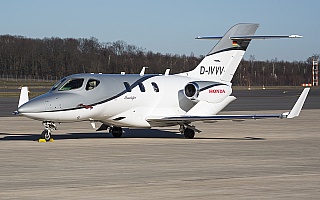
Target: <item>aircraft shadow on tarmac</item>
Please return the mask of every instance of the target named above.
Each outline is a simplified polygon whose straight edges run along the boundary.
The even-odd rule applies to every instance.
[[[184,136],[182,134],[165,130],[149,129],[124,129],[125,131],[122,138],[150,138],[173,139],[184,139]],[[53,134],[52,137],[56,140],[81,139],[105,139],[109,138],[109,139],[113,138],[112,134],[105,132],[94,132],[90,133],[73,133]],[[0,141],[20,140],[33,141],[37,141],[41,135],[37,134],[22,134],[12,133],[14,134],[6,133],[0,133],[0,136],[3,136]],[[210,138],[208,137],[201,137],[201,132],[195,136],[194,139],[199,140],[199,139],[206,140],[265,140],[264,138],[250,137],[244,137],[234,138],[223,137],[219,138],[215,137]],[[119,139],[118,137],[113,139]]]

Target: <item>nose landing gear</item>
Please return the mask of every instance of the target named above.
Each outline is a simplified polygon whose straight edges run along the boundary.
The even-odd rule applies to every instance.
[[[44,120],[43,125],[45,128],[45,129],[41,134],[39,141],[40,142],[49,142],[47,141],[53,142],[53,138],[51,136],[51,132],[54,130],[56,130],[56,126],[54,122],[46,121],[45,122]]]

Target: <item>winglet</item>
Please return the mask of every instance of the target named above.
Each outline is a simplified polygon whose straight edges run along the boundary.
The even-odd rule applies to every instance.
[[[311,88],[305,88],[296,102],[292,109],[289,113],[283,113],[284,116],[286,116],[286,118],[293,118],[299,116],[301,110],[303,106],[310,89]]]
[[[19,99],[18,108],[24,104],[29,101],[28,91],[28,87],[21,87],[20,97]],[[19,113],[17,110],[12,113],[12,114],[16,115],[20,114]]]
[[[28,87],[21,87],[20,97],[19,99],[18,108],[22,105],[29,101],[28,91]]]

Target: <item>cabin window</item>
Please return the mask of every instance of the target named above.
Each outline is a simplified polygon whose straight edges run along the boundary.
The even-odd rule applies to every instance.
[[[155,92],[159,92],[159,88],[157,84],[154,82],[151,83]]]
[[[97,87],[100,83],[100,81],[98,80],[93,79],[89,79],[86,86],[86,90],[91,90]]]
[[[143,84],[144,83],[139,82],[138,84],[141,92],[145,92],[145,88]]]
[[[80,79],[71,79],[66,82],[59,90],[60,91],[65,91],[77,89],[81,87],[82,87],[84,80],[83,78],[78,78]]]
[[[128,82],[124,82],[124,86],[125,86],[127,92],[131,92],[131,88],[129,83]]]

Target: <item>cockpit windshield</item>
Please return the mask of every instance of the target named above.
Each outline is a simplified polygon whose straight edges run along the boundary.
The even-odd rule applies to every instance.
[[[60,86],[61,86],[61,84],[67,79],[65,78],[64,78],[60,80],[54,84],[54,86],[49,90],[52,91],[53,91]]]
[[[79,78],[75,79],[71,79],[66,82],[63,86],[59,88],[59,91],[65,91],[77,89],[81,87],[82,87],[84,80],[83,78]]]

